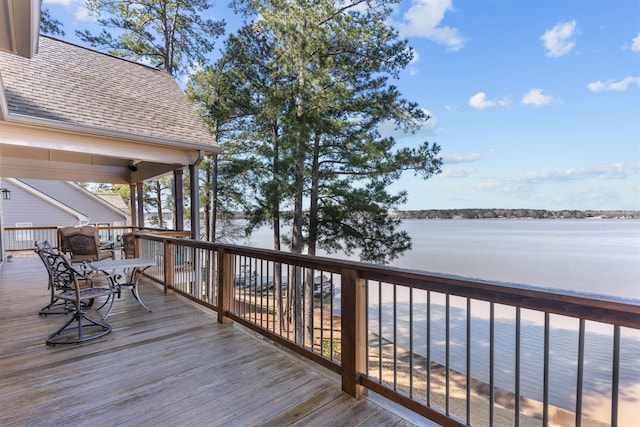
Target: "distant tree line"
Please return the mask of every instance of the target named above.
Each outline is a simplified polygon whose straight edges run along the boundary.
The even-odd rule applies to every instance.
[[[505,219],[571,219],[594,218],[640,218],[640,211],[622,210],[555,210],[533,209],[474,209],[440,209],[420,210],[398,211],[396,215],[400,219],[496,219],[500,218]]]

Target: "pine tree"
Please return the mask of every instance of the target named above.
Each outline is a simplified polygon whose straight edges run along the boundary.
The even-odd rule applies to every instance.
[[[97,36],[86,30],[76,32],[77,36],[94,47],[107,50],[114,55],[148,63],[174,76],[179,76],[186,72],[188,67],[206,63],[206,56],[213,50],[216,39],[223,34],[225,22],[202,18],[203,13],[212,7],[211,0],[122,0],[118,1],[100,0],[86,0],[87,7],[91,13],[98,16],[98,23],[105,28]]]
[[[380,135],[378,126],[391,122],[408,133],[417,130],[429,118],[417,105],[404,99],[389,80],[397,77],[412,59],[412,51],[388,23],[391,1],[263,1],[247,0],[234,3],[250,17],[259,16],[227,41],[223,59],[213,67],[216,78],[224,74],[228,91],[215,98],[216,108],[210,111],[213,121],[228,120],[231,130],[219,141],[223,145],[225,174],[219,180],[234,189],[225,195],[241,195],[240,201],[256,225],[266,221],[273,224],[275,248],[280,249],[279,227],[283,212],[291,212],[291,233],[281,239],[296,253],[316,254],[316,248],[349,253],[358,251],[362,260],[385,263],[411,247],[410,237],[398,229],[399,221],[390,214],[406,200],[406,193],[390,194],[387,187],[408,170],[426,178],[440,172],[439,146],[425,142],[416,147],[398,149],[393,138]],[[296,336],[310,337],[313,276],[302,278],[300,270],[290,272],[288,295],[296,326],[306,325],[307,331],[296,331]],[[203,72],[203,80],[192,80],[194,86],[201,86],[207,79]],[[285,307],[282,313],[292,315]]]

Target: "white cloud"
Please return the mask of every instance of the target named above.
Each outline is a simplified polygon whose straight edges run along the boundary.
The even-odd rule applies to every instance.
[[[584,206],[588,199],[603,199],[601,200],[592,200],[589,205],[596,206],[608,206],[609,210],[613,203],[620,203],[619,196],[610,192],[611,186],[605,181],[631,179],[640,174],[640,163],[614,163],[609,165],[584,168],[574,168],[561,171],[546,171],[532,172],[496,180],[477,183],[474,188],[492,193],[522,197],[530,200],[536,195],[545,199],[547,204],[559,205],[559,208],[564,209],[568,206]],[[595,191],[599,184],[608,194],[607,198],[602,191]],[[583,188],[582,194],[576,193],[575,188]],[[574,183],[567,187],[562,187],[563,183]],[[604,209],[601,207],[594,207],[588,209]],[[564,188],[572,188],[573,190],[562,190]],[[627,209],[636,209],[636,207],[631,207]],[[594,201],[600,201],[595,205]]]
[[[43,0],[43,4],[46,5],[50,5],[54,4],[66,6],[69,6],[78,2],[78,0]]]
[[[461,163],[472,162],[477,160],[481,158],[480,154],[476,153],[468,153],[466,154],[443,154],[442,157],[444,163],[447,164]]]
[[[617,82],[610,80],[603,82],[599,80],[588,84],[588,88],[593,92],[604,91],[626,91],[630,85],[637,84],[640,88],[640,76],[629,76],[622,80]]]
[[[640,34],[639,32],[638,36],[632,39],[631,50],[635,52],[640,52]]]
[[[535,172],[518,175],[508,180],[511,182],[526,184],[532,184],[546,182],[559,182],[594,178],[601,179],[624,179],[640,172],[640,163],[615,163],[611,165],[587,168],[571,168],[564,171],[549,171]]]
[[[417,51],[413,50],[413,56],[409,64],[414,64],[418,62],[419,60],[419,55]]]
[[[495,103],[491,101],[487,101],[486,98],[486,94],[483,92],[479,92],[471,97],[468,102],[470,106],[474,108],[482,110],[482,109],[490,107],[495,106]]]
[[[404,130],[396,128],[395,122],[391,120],[387,120],[378,125],[378,130],[382,137],[392,137],[399,140],[409,137],[425,137],[434,135],[436,132],[438,124],[437,118],[433,116],[429,110],[423,109],[424,115],[431,117],[421,124],[415,133],[405,132]]]
[[[509,97],[504,97],[500,99],[496,100],[487,100],[486,94],[483,92],[479,92],[468,99],[468,104],[472,107],[481,110],[489,107],[500,106],[505,107],[510,105]]]
[[[418,53],[414,49],[413,51],[413,57],[411,61],[409,63],[408,72],[410,76],[414,76],[418,74],[419,72],[418,67],[417,69],[414,65],[418,62],[420,58]]]
[[[569,53],[574,48],[576,43],[572,38],[574,35],[576,27],[576,21],[574,20],[569,22],[558,24],[550,30],[547,30],[540,38],[545,43],[543,43],[546,50],[546,56],[551,57],[560,57]]]
[[[439,177],[448,178],[463,178],[473,174],[478,171],[474,169],[454,168],[445,168],[439,175]]]
[[[400,32],[403,37],[422,37],[427,38],[437,43],[447,46],[448,50],[455,51],[462,49],[466,40],[459,32],[458,29],[445,26],[440,26],[446,12],[453,11],[452,0],[412,0],[412,5],[403,16],[403,22],[397,24]]]
[[[75,11],[74,13],[74,17],[79,21],[88,22],[97,22],[97,18],[93,15],[91,13],[86,7],[82,6],[78,6]]]
[[[438,123],[437,119],[429,110],[423,109],[423,111],[426,115],[430,117],[422,126],[418,133],[428,135],[434,135],[437,129]]]
[[[59,5],[64,7],[73,14],[76,21],[87,22],[96,22],[97,20],[96,16],[92,15],[90,11],[86,7],[84,0],[43,0],[43,6],[54,5]]]
[[[527,105],[532,105],[538,107],[543,106],[549,104],[553,101],[553,97],[548,95],[544,95],[542,89],[532,89],[526,94],[525,94],[521,101],[522,104]]]

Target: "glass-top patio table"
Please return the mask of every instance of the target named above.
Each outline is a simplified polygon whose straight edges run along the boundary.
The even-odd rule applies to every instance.
[[[135,298],[140,305],[149,312],[153,311],[141,300],[138,290],[138,282],[143,272],[150,267],[156,265],[155,261],[151,259],[141,258],[130,258],[128,259],[110,259],[88,263],[90,267],[94,270],[104,273],[113,292],[110,298],[116,293],[119,299],[121,295],[121,289],[124,287],[130,287]],[[113,305],[113,300],[107,312],[103,317],[103,321],[110,315]]]

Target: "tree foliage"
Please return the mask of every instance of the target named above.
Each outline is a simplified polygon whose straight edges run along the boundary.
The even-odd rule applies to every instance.
[[[63,24],[59,21],[55,19],[51,18],[49,10],[43,8],[41,11],[40,32],[44,34],[64,36]]]
[[[211,0],[123,0],[117,1],[101,0],[86,0],[87,9],[98,17],[98,23],[105,28],[97,36],[87,30],[75,32],[81,39],[94,47],[107,50],[114,55],[148,63],[174,76],[179,76],[186,72],[187,67],[206,63],[206,55],[213,50],[215,41],[224,31],[224,21],[203,18],[203,14],[213,6]]]
[[[173,210],[171,198],[169,196],[171,192],[172,181],[172,177],[163,177],[159,179],[146,182],[143,184],[144,196],[143,201],[146,212],[150,213],[150,217],[151,223],[159,228],[167,228],[168,225],[165,223],[164,214],[165,211],[171,212]]]
[[[114,55],[150,64],[176,77],[186,73],[189,67],[204,64],[208,61],[207,56],[213,50],[216,40],[224,31],[225,21],[205,18],[204,16],[213,6],[212,0],[122,0],[118,1],[100,0],[86,0],[87,9],[98,17],[98,22],[104,29],[96,35],[87,30],[75,32],[83,41],[94,47],[107,50]],[[171,187],[170,182],[166,177],[161,179],[145,183],[145,195],[144,199],[145,211],[153,213],[152,222],[161,228],[166,226],[163,216],[163,209],[170,208],[172,202],[168,196],[168,192]],[[207,199],[208,193],[200,197]]]
[[[387,263],[410,247],[410,237],[398,229],[399,221],[389,214],[406,200],[406,193],[390,194],[387,187],[408,170],[427,178],[440,171],[439,146],[425,142],[415,147],[398,148],[395,139],[380,134],[378,126],[392,122],[400,129],[411,132],[420,128],[428,118],[416,104],[404,99],[389,80],[397,77],[412,58],[412,51],[388,23],[393,1],[262,1],[236,1],[234,5],[250,19],[260,16],[227,40],[223,57],[212,68],[201,72],[191,82],[191,93],[208,117],[210,124],[224,122],[228,129],[218,136],[223,148],[220,180],[228,188],[220,195],[234,199],[249,215],[254,225],[271,222],[277,234],[280,220],[290,221],[292,231],[283,239],[296,252],[315,253],[318,247],[329,251],[359,252],[362,260]],[[222,79],[226,83],[206,98],[203,89]],[[276,247],[282,239],[274,234]]]

